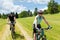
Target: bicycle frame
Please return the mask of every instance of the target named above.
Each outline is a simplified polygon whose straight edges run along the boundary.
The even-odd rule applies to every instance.
[[[12,38],[15,39],[14,36],[14,30],[13,23],[10,23],[11,31]]]
[[[38,33],[38,29],[36,35],[36,40],[39,40],[45,36],[44,31],[46,28],[41,28],[39,32],[41,33]]]

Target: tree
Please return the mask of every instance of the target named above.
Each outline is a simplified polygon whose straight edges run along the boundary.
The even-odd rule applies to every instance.
[[[44,10],[43,14],[44,12],[44,14],[48,14],[48,10]]]
[[[26,11],[22,11],[19,15],[20,18],[28,17],[28,12]]]
[[[0,14],[0,19],[1,17],[1,12]]]
[[[7,18],[7,14],[5,14],[3,13],[1,18],[6,19]]]
[[[59,13],[60,11],[60,4],[58,7]]]
[[[28,14],[29,16],[33,16],[31,11],[29,10],[28,9]]]
[[[58,3],[53,0],[49,0],[51,1],[48,3],[48,9],[49,13],[53,14],[54,13],[58,13],[59,12],[58,7]]]
[[[18,18],[18,14],[17,11],[15,16],[17,17],[15,18]]]
[[[3,16],[5,16],[4,12],[2,15],[3,20],[5,17]]]
[[[37,10],[39,9],[35,8],[34,15],[35,16],[36,16],[38,11]]]

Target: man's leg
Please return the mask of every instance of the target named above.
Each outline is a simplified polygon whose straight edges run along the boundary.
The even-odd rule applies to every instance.
[[[13,31],[15,34],[15,23],[13,21]]]

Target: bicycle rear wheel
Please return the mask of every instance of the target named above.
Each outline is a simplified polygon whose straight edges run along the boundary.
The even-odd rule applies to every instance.
[[[13,40],[15,39],[15,33],[13,25],[11,25],[11,35]]]

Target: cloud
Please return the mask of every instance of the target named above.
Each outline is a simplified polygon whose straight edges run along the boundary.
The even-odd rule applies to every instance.
[[[39,9],[43,11],[48,9],[48,7],[43,7],[45,8]]]
[[[21,2],[27,1],[25,0],[18,0]]]
[[[51,0],[20,0],[20,2],[26,2],[30,3],[31,2],[37,4],[46,4]]]
[[[28,10],[26,6],[25,8],[25,6],[21,4],[22,5],[18,5],[14,4],[14,1],[26,2],[31,3],[31,2],[37,4],[45,4],[49,2],[49,0],[0,0],[0,13],[4,13],[15,12],[20,12],[24,10]],[[46,7],[41,10],[47,9],[47,7]],[[34,9],[32,10],[31,8],[31,11],[34,11]]]
[[[1,0],[0,3],[1,4],[0,7],[0,13],[4,13],[15,12],[21,12],[23,10],[27,10],[27,8],[22,5],[15,5],[13,1],[14,0]]]

